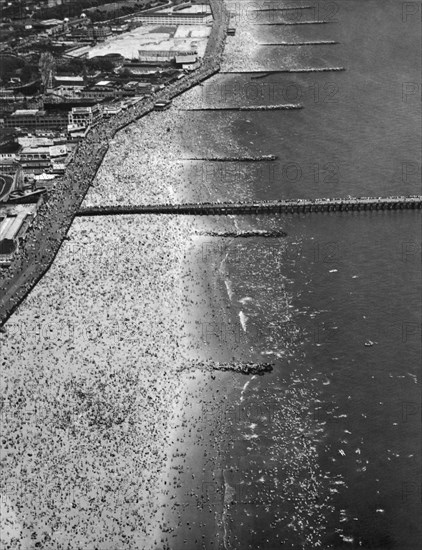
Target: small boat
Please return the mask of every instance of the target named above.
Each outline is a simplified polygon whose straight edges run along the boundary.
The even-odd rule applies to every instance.
[[[372,347],[374,344],[375,343],[370,340],[368,340],[363,344],[367,347]]]

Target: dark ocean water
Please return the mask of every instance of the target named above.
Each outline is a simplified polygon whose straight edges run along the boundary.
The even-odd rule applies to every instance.
[[[213,106],[295,104],[303,105],[303,110],[230,113],[194,113],[192,120],[201,135],[202,153],[213,151],[216,155],[233,154],[238,146],[252,154],[271,154],[279,156],[275,163],[245,164],[195,166],[197,188],[201,183],[211,184],[215,193],[223,198],[240,197],[255,197],[261,199],[338,196],[370,196],[419,193],[421,184],[421,94],[419,86],[421,74],[421,24],[417,17],[403,14],[403,3],[398,1],[359,1],[314,3],[323,15],[336,7],[335,21],[325,25],[263,26],[248,24],[248,28],[258,43],[284,41],[334,40],[339,43],[334,45],[291,47],[254,47],[253,59],[264,69],[327,67],[345,67],[345,72],[273,74],[261,79],[253,79],[251,74],[221,75],[207,82],[199,91],[205,104]],[[272,16],[261,13],[259,19],[278,20],[281,12],[271,12]],[[195,132],[193,149],[198,155],[198,136]],[[239,19],[239,25],[245,26],[244,19]],[[286,1],[271,5],[287,5]],[[248,69],[242,65],[238,69],[243,71]]]
[[[231,548],[278,548],[281,541],[285,548],[317,547],[417,549],[420,541],[420,370],[420,243],[415,239],[420,227],[420,213],[363,213],[347,216],[330,215],[248,220],[248,224],[266,228],[282,227],[289,235],[282,244],[272,240],[232,244],[227,255],[225,275],[230,282],[232,310],[243,313],[246,326],[246,340],[263,359],[274,361],[276,369],[270,376],[252,378],[246,387],[243,378],[233,392],[234,409],[238,412],[225,427],[227,450],[224,466],[228,485],[236,493],[229,513],[233,520]]]
[[[254,549],[355,548],[414,550],[420,547],[420,465],[421,253],[420,212],[391,212],[281,216],[246,216],[208,222],[210,231],[221,231],[224,226],[244,230],[265,229],[286,231],[286,238],[209,239],[220,267],[218,274],[233,321],[234,339],[261,360],[275,362],[272,375],[237,379],[230,393],[230,411],[223,411],[221,421],[224,510],[219,548]],[[421,193],[421,100],[416,90],[421,74],[421,17],[409,13],[415,9],[397,1],[353,0],[337,2],[301,2],[315,7],[304,20],[323,19],[312,12],[331,17],[330,24],[269,26],[247,24],[257,42],[336,41],[333,45],[300,46],[256,46],[252,59],[266,69],[325,67],[345,67],[343,72],[275,74],[254,80],[250,74],[217,76],[200,89],[205,105],[223,106],[301,103],[304,109],[291,111],[190,113],[197,132],[189,144],[193,155],[277,154],[274,163],[199,163],[189,169],[197,198],[229,199],[403,195]],[[257,22],[289,21],[286,11],[271,14],[260,13]],[[281,6],[301,5],[288,0],[271,4]]]

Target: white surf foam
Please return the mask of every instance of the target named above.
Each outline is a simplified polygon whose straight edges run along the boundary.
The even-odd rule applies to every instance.
[[[248,318],[242,311],[239,312],[239,317],[242,328],[244,331],[245,333],[247,330],[247,324]]]

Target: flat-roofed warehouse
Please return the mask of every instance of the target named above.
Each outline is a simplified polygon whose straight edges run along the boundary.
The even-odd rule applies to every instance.
[[[10,265],[13,255],[19,247],[19,239],[23,237],[36,215],[37,209],[37,204],[13,205],[0,205],[0,266],[4,267]]]
[[[140,22],[144,23],[148,25],[158,24],[163,25],[191,25],[206,24],[211,23],[212,19],[212,15],[206,14],[201,13],[199,14],[185,14],[187,15],[179,14],[175,15],[171,14],[154,14],[135,17],[134,20],[136,22]]]

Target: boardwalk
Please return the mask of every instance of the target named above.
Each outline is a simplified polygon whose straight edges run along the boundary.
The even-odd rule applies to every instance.
[[[416,209],[420,209],[422,205],[422,196],[411,196],[407,197],[375,197],[336,199],[292,200],[243,202],[239,203],[215,203],[148,205],[124,205],[84,207],[77,212],[76,216],[94,216],[140,214],[172,214],[195,215],[220,215],[243,214],[280,213],[296,213],[342,211],[381,210]]]

